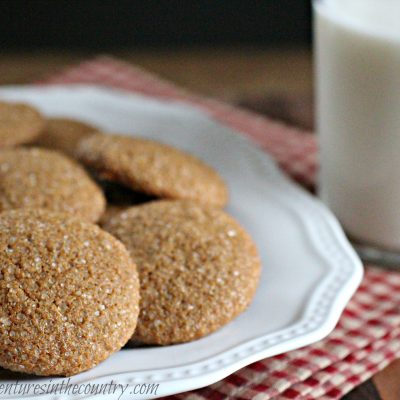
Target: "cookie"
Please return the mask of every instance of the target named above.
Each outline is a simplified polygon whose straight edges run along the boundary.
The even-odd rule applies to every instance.
[[[56,211],[69,212],[91,222],[97,221],[105,209],[105,199],[101,190],[80,165],[59,153],[50,150],[31,148],[13,148],[0,150],[0,211],[21,208],[44,208]]]
[[[11,103],[0,101],[0,148],[3,147],[13,146],[30,142],[39,136],[44,126],[44,120],[40,113],[34,108],[28,105],[20,103]]]
[[[39,375],[54,375],[69,376],[93,367],[121,348],[133,334],[137,322],[139,298],[139,286],[136,268],[124,246],[116,239],[95,225],[83,222],[67,214],[56,213],[45,210],[24,210],[3,211],[0,216],[0,366],[15,371]]]
[[[133,339],[144,343],[165,345],[190,341],[207,335],[223,326],[240,314],[250,303],[254,295],[259,279],[260,263],[256,248],[250,236],[231,216],[216,208],[202,206],[195,202],[162,200],[130,208],[111,218],[104,224],[104,228],[124,243],[138,268],[141,290],[140,314],[136,331]]]
[[[157,197],[169,199],[187,199],[222,208],[228,202],[228,191],[224,182],[216,171],[195,157],[170,146],[149,140],[124,136],[96,134],[82,140],[78,145],[77,155],[80,160],[100,174],[102,178],[120,183],[138,191]]]
[[[77,143],[85,137],[97,131],[97,128],[86,123],[80,121],[67,118],[51,118],[47,119],[45,128],[35,144],[39,146],[56,150],[63,152],[71,156],[73,156],[76,150]]]

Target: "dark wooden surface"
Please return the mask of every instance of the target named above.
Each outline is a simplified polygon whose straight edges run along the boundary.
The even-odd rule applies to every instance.
[[[249,107],[277,118],[281,118],[309,129],[312,125],[312,65],[310,51],[306,49],[266,50],[251,48],[231,49],[227,48],[217,49],[191,49],[175,51],[121,51],[113,54],[141,66],[192,91]],[[29,83],[44,78],[93,55],[86,53],[75,53],[44,52],[38,53],[0,54],[0,84],[14,84]],[[400,400],[400,361],[397,361],[346,396],[346,400]]]

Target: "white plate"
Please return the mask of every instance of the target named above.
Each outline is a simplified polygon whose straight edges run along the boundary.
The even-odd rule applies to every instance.
[[[362,265],[332,214],[317,200],[290,181],[280,172],[271,158],[242,136],[209,118],[205,113],[177,102],[163,102],[146,97],[98,87],[78,86],[32,87],[10,87],[0,90],[0,97],[17,101],[23,100],[35,105],[47,115],[64,115],[92,122],[107,130],[145,136],[163,141],[194,153],[217,169],[230,185],[231,198],[228,209],[249,231],[257,243],[263,263],[262,279],[254,301],[250,308],[238,318],[215,333],[192,343],[163,347],[124,349],[93,369],[73,377],[71,383],[106,383],[111,381],[131,385],[122,398],[155,398],[154,394],[140,397],[126,394],[138,383],[158,383],[157,396],[172,394],[209,385],[255,361],[307,345],[323,338],[333,329],[343,309],[362,279]],[[24,383],[47,383],[49,378],[25,378]],[[60,399],[64,396],[41,395],[40,399]]]

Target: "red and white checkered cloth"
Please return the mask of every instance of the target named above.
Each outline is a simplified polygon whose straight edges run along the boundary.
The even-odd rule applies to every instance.
[[[361,286],[345,310],[336,328],[326,339],[307,347],[257,362],[206,388],[169,397],[179,399],[244,399],[265,400],[274,398],[285,399],[337,399],[400,356],[400,274],[381,270],[368,266]],[[317,147],[313,136],[303,131],[281,124],[247,111],[213,100],[198,97],[124,62],[107,57],[100,57],[72,68],[44,82],[48,84],[84,83],[106,85],[165,99],[180,100],[201,108],[218,120],[249,136],[273,156],[287,173],[306,187],[312,188],[315,176]]]

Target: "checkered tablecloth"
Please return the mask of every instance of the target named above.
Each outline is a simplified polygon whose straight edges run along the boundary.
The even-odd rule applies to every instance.
[[[400,274],[377,269],[367,265],[365,277],[361,286],[345,310],[335,330],[325,339],[313,345],[254,363],[221,381],[206,388],[169,397],[179,399],[244,399],[265,400],[274,398],[285,399],[337,399],[400,356]],[[294,179],[308,188],[313,188],[316,169],[317,148],[314,136],[306,132],[275,122],[256,114],[217,101],[196,96],[124,62],[103,56],[71,68],[43,82],[47,84],[66,84],[81,83],[105,85],[169,100],[180,100],[200,108],[221,122],[250,137],[274,157],[282,168]]]

